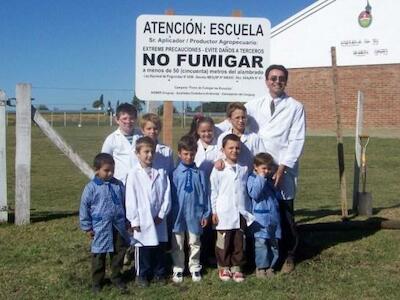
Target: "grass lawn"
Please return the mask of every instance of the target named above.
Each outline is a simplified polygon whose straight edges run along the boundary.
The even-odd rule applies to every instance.
[[[15,227],[12,223],[0,225],[0,299],[90,299],[90,262],[89,241],[79,228],[77,213],[81,191],[87,180],[78,170],[35,126],[32,130],[32,182],[31,225]],[[325,232],[303,232],[301,255],[295,272],[289,275],[280,275],[268,280],[257,280],[254,275],[249,275],[243,284],[223,283],[218,280],[215,269],[207,268],[202,283],[194,284],[188,277],[182,285],[152,286],[147,289],[141,289],[129,281],[130,295],[122,295],[107,285],[100,296],[105,299],[130,299],[134,298],[179,299],[219,298],[228,299],[259,299],[263,298],[292,299],[400,299],[398,284],[400,280],[400,236],[397,230],[352,230]],[[296,219],[298,223],[340,221],[340,213],[336,143],[336,137],[308,137],[301,165],[298,196],[296,200]],[[375,217],[400,219],[400,188],[399,181],[400,159],[399,154],[400,140],[375,138],[370,141],[367,151],[368,167],[368,190],[373,193]],[[91,162],[111,128],[91,126],[87,127],[56,128],[60,133],[86,161]],[[14,167],[15,129],[12,125],[8,129],[7,144],[8,199],[10,208],[14,209]],[[354,138],[345,138],[345,148],[349,206],[351,209],[352,173]],[[175,128],[174,138],[178,138],[185,131],[181,128]]]

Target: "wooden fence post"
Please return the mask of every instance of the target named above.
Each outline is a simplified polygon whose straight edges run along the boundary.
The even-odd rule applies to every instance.
[[[31,84],[23,83],[19,83],[16,87],[16,144],[15,167],[15,224],[19,225],[30,224],[30,205],[31,199],[30,195],[31,189],[31,120]]]
[[[7,100],[5,92],[2,90],[0,90],[0,168],[1,172],[0,173],[0,224],[8,221],[7,183],[7,178],[6,155],[6,102]]]
[[[361,166],[361,147],[360,140],[359,136],[363,134],[363,114],[364,96],[362,92],[358,90],[357,109],[356,123],[355,142],[355,153],[354,170],[353,193],[353,201],[352,208],[353,212],[358,213],[358,200],[359,186]]]
[[[333,96],[335,105],[336,119],[336,128],[337,142],[338,158],[339,172],[341,203],[342,219],[344,220],[348,218],[347,197],[346,177],[345,173],[344,150],[341,122],[340,106],[339,99],[337,91],[337,75],[336,52],[336,47],[331,47],[332,70],[333,88]]]

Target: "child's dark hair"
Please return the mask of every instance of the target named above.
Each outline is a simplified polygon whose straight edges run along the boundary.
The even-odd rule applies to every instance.
[[[253,162],[255,166],[266,165],[266,166],[270,166],[274,165],[273,157],[268,153],[260,152],[254,156],[254,160]]]
[[[232,141],[240,142],[240,137],[235,134],[229,134],[225,136],[222,141],[222,147],[224,148],[226,144],[229,140]]]
[[[178,152],[180,152],[182,150],[197,152],[197,142],[193,136],[191,135],[185,135],[183,136],[182,136],[178,143]]]
[[[157,129],[160,130],[162,129],[162,124],[161,120],[159,116],[153,113],[147,113],[142,116],[140,122],[140,128],[143,129],[147,122],[150,122],[156,125]]]
[[[136,144],[135,148],[136,152],[140,152],[140,149],[144,146],[149,146],[153,149],[153,153],[154,152],[156,148],[156,144],[154,140],[151,138],[147,136],[143,136],[145,137],[141,137],[136,140]]]
[[[116,110],[116,115],[117,119],[119,118],[122,113],[126,113],[134,116],[134,118],[137,118],[137,109],[131,104],[127,103],[123,103],[119,105]]]
[[[231,102],[233,103],[229,103],[226,110],[226,115],[229,119],[230,118],[233,112],[238,109],[244,111],[246,114],[247,112],[247,110],[243,103],[239,102]]]
[[[106,153],[100,153],[96,155],[93,162],[93,166],[96,171],[98,170],[105,164],[115,165],[114,159],[113,158],[110,154]]]
[[[199,127],[202,123],[208,123],[212,126],[210,127],[214,127],[214,122],[212,118],[210,117],[203,116],[202,114],[196,114],[193,118],[191,125],[190,130],[187,135],[190,135],[194,137],[196,141],[199,139],[199,136],[197,132]]]

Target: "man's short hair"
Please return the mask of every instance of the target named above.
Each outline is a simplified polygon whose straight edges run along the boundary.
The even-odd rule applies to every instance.
[[[238,109],[244,111],[246,114],[247,112],[247,110],[244,104],[240,102],[231,102],[233,103],[229,103],[226,110],[226,115],[229,119],[230,118],[233,112]]]
[[[274,165],[273,157],[268,153],[260,152],[262,153],[259,153],[254,156],[254,160],[253,162],[255,166],[266,165],[266,166],[270,166]]]
[[[230,141],[235,141],[240,143],[240,137],[235,134],[229,134],[225,136],[222,141],[222,147],[224,148],[227,142]]]
[[[145,136],[143,137],[141,137],[138,139],[136,141],[135,149],[137,153],[140,152],[140,151],[142,147],[147,146],[151,147],[153,151],[154,152],[156,148],[156,144],[154,140],[152,138]]]
[[[147,122],[151,122],[156,125],[157,129],[160,130],[162,129],[162,124],[161,120],[159,116],[153,113],[147,113],[142,116],[140,122],[140,128],[143,129]]]
[[[288,70],[282,65],[271,65],[266,69],[265,74],[265,78],[267,81],[270,72],[275,69],[275,70],[279,70],[283,72],[287,82],[288,78]]]
[[[103,165],[108,164],[113,165],[114,167],[115,163],[113,158],[110,154],[106,153],[100,153],[96,155],[93,162],[93,166],[96,171],[100,169]]]
[[[137,109],[131,104],[127,103],[123,103],[119,105],[116,110],[116,118],[118,119],[122,113],[126,113],[135,117],[133,118],[137,118]]]
[[[197,152],[197,144],[196,140],[193,136],[189,135],[185,135],[183,136],[182,136],[178,143],[178,152],[180,152],[182,150]]]

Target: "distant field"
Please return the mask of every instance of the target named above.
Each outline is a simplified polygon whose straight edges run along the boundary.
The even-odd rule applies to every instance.
[[[32,129],[32,225],[17,227],[11,224],[0,225],[0,299],[7,299],[87,299],[92,297],[89,290],[90,276],[89,242],[79,229],[77,216],[80,194],[87,179],[50,142],[36,127]],[[305,244],[300,261],[295,272],[288,276],[279,275],[270,280],[260,281],[250,274],[245,284],[220,283],[214,269],[207,268],[203,283],[193,284],[188,277],[182,286],[169,285],[165,287],[155,286],[145,290],[137,288],[133,282],[129,283],[131,295],[121,296],[108,286],[103,293],[105,299],[159,298],[200,299],[216,298],[229,299],[269,298],[288,299],[399,299],[400,265],[400,236],[398,231],[375,231],[321,232],[306,232],[302,237]],[[298,196],[296,200],[296,220],[300,223],[334,221],[340,220],[340,211],[336,146],[336,137],[308,137],[301,163],[301,171]],[[373,138],[367,149],[368,169],[368,190],[373,194],[375,216],[400,219],[400,188],[399,181],[400,159],[399,154],[400,140]],[[55,128],[89,164],[100,149],[103,139],[115,128],[94,126]],[[8,195],[11,217],[14,206],[14,152],[15,146],[14,127],[9,125],[7,133],[7,155]],[[345,150],[349,205],[351,209],[352,174],[354,138],[345,138]],[[183,129],[179,123],[174,129],[174,143],[188,128]]]

